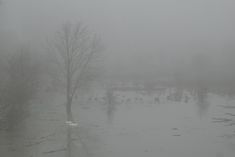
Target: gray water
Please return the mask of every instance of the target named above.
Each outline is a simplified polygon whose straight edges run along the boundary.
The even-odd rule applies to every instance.
[[[25,125],[13,132],[1,132],[1,139],[0,150],[4,157],[17,157],[15,156],[30,157],[63,157],[85,156],[106,157],[118,157],[122,156],[135,157],[143,157],[141,156],[153,157],[157,156],[164,157],[233,157],[235,153],[235,138],[233,121],[223,122],[224,118],[233,118],[232,116],[235,99],[211,93],[206,93],[197,96],[197,92],[191,92],[186,90],[180,91],[173,88],[167,88],[162,91],[157,91],[149,93],[144,91],[113,91],[107,97],[104,90],[95,90],[84,97],[82,103],[78,100],[74,102],[73,112],[75,118],[79,125],[78,127],[67,127],[65,124],[65,111],[62,103],[63,97],[59,94],[51,100],[46,101],[39,105],[37,104],[32,105],[31,116],[25,121]]]

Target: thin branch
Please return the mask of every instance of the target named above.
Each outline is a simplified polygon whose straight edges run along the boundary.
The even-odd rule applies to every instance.
[[[42,153],[46,154],[49,154],[59,152],[68,150],[65,148],[61,148],[59,149],[48,151]]]

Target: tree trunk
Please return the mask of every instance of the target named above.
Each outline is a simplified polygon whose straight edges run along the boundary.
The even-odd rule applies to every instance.
[[[74,121],[72,114],[71,105],[72,107],[72,102],[73,98],[71,94],[71,73],[70,69],[71,63],[69,59],[69,58],[68,56],[68,60],[67,73],[67,102],[66,106],[67,116],[67,121]],[[69,51],[68,49],[67,51]]]
[[[67,116],[67,121],[74,121],[72,113],[72,109],[71,108],[72,104],[72,100],[70,98],[68,99],[67,100],[66,108]]]

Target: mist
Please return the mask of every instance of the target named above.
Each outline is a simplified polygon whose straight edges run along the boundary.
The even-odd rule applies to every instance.
[[[0,129],[0,153],[6,156],[64,156],[68,157],[77,156],[124,156],[178,156],[182,157],[191,156],[226,157],[234,156],[234,121],[235,69],[235,34],[234,1],[230,0],[144,0],[101,0],[97,1],[85,0],[0,0]],[[211,132],[208,137],[206,132]]]
[[[150,1],[121,1],[107,1],[103,0],[98,2],[86,1],[65,1],[61,0],[51,1],[38,1],[26,0],[16,1],[12,0],[3,3],[1,7],[5,10],[2,20],[6,21],[2,24],[5,28],[6,32],[13,33],[15,37],[26,42],[32,42],[37,45],[41,45],[45,39],[46,36],[56,30],[59,24],[68,21],[84,21],[89,27],[100,35],[105,43],[107,56],[107,64],[114,68],[127,69],[131,71],[140,71],[139,68],[144,70],[168,68],[183,67],[190,63],[192,56],[196,53],[201,53],[207,55],[216,64],[225,64],[233,52],[234,33],[233,31],[234,25],[232,4],[234,3],[230,1],[190,1],[186,2],[182,0],[178,1],[158,1],[154,2]]]

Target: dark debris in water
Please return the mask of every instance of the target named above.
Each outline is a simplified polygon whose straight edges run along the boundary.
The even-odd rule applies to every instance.
[[[217,122],[231,122],[233,120],[229,118],[211,118],[215,121],[212,121],[216,123]]]
[[[68,150],[65,148],[60,148],[62,149],[58,149],[49,151],[43,152],[45,154],[49,154],[59,152]]]

